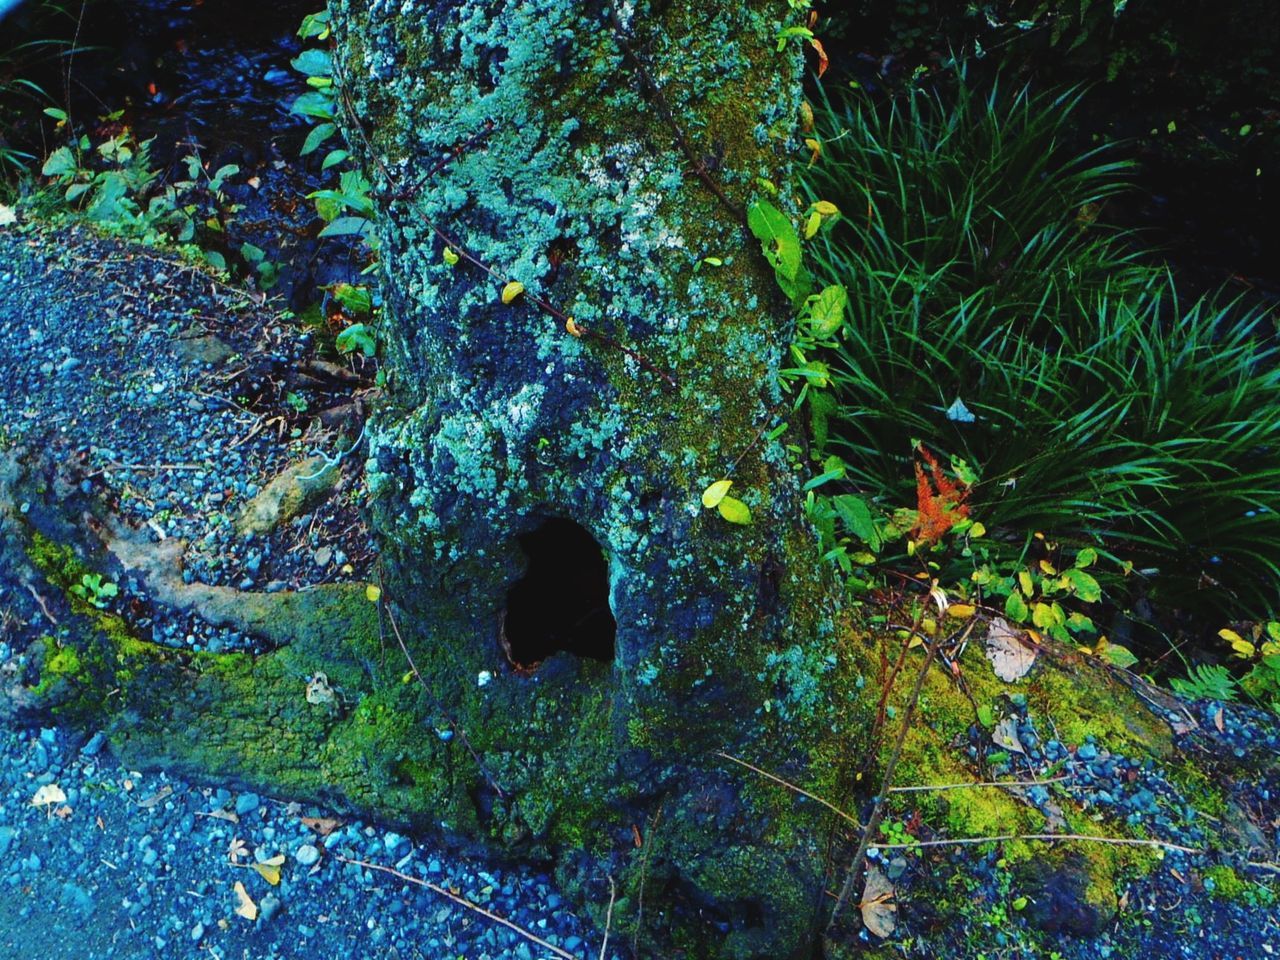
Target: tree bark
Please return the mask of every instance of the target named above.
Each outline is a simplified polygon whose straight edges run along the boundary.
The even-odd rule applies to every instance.
[[[665,947],[684,942],[695,955],[778,958],[808,954],[821,894],[825,817],[768,791],[750,790],[715,752],[730,752],[836,789],[840,770],[809,758],[826,755],[833,721],[820,706],[839,669],[833,624],[837,609],[783,442],[763,438],[782,402],[777,377],[791,333],[785,305],[742,213],[764,178],[790,203],[800,101],[798,53],[775,48],[778,30],[801,15],[776,2],[739,3],[449,2],[411,6],[340,0],[333,7],[349,138],[382,192],[378,231],[387,299],[382,330],[393,387],[369,431],[368,487],[384,550],[385,588],[442,712],[455,718],[483,760],[451,771],[479,801],[481,829],[502,842],[544,846],[598,902],[607,898],[607,872],[624,872],[622,922],[636,925],[644,889],[647,927]],[[599,596],[583,618],[613,615],[617,635],[528,638],[529,592],[567,607],[593,588]],[[752,523],[737,526],[699,504],[702,490],[722,477],[751,509]],[[595,589],[568,544],[589,534],[608,563]],[[501,294],[512,280],[525,290],[509,304]]]

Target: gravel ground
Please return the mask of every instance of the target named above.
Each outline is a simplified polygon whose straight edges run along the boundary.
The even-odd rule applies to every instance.
[[[292,385],[288,373],[314,359],[313,344],[276,310],[159,252],[111,241],[74,228],[31,230],[9,226],[0,235],[0,446],[25,445],[77,466],[83,488],[153,535],[185,539],[185,578],[253,590],[293,589],[323,582],[372,578],[372,549],[359,509],[359,455],[342,460],[343,477],[325,503],[268,534],[239,539],[231,525],[242,507],[285,468],[319,452],[331,457],[341,438],[315,414],[350,399],[351,386]],[[77,748],[62,730],[0,730],[0,958],[252,957],[537,958],[557,956],[491,919],[395,876],[343,863],[339,856],[387,866],[444,888],[526,929],[572,957],[598,956],[601,934],[584,927],[536,868],[509,869],[450,857],[389,831],[353,821],[326,834],[303,821],[327,812],[122,769],[93,738]],[[146,638],[199,650],[260,649],[260,641],[154,608],[141,585],[126,578],[108,604]],[[0,587],[0,663],[40,632],[42,613],[25,591]],[[283,854],[278,887],[249,865]],[[237,880],[258,908],[253,922],[235,913]],[[32,799],[45,786],[55,786],[66,799],[37,806]]]
[[[106,497],[125,518],[151,529],[153,537],[180,537],[189,542],[184,561],[186,580],[261,590],[283,589],[330,581],[370,578],[372,547],[357,504],[359,457],[346,458],[339,490],[322,505],[265,536],[241,540],[231,523],[244,505],[287,466],[317,452],[333,455],[340,438],[312,414],[347,399],[342,394],[289,387],[290,372],[314,354],[310,337],[252,298],[147,248],[104,241],[74,228],[23,235],[0,227],[0,396],[0,440],[46,447],[80,467],[83,491]],[[154,622],[135,611],[134,624],[160,642],[213,651],[257,648],[253,638],[156,613]],[[136,584],[125,582],[121,603],[147,604]]]
[[[158,957],[275,958],[313,957],[536,960],[556,954],[500,924],[431,891],[390,875],[342,862],[339,856],[390,867],[458,894],[575,957],[598,956],[600,935],[583,927],[542,874],[447,857],[394,832],[357,822],[308,826],[304,818],[326,818],[326,812],[251,794],[195,787],[162,775],[128,772],[101,751],[101,738],[92,738],[75,750],[60,730],[0,731],[0,957],[28,960],[127,960]],[[36,806],[31,799],[47,784],[56,784],[66,801]],[[282,855],[277,886],[250,865]],[[252,922],[236,912],[239,882],[259,911]]]

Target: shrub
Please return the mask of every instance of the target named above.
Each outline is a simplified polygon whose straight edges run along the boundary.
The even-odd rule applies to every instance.
[[[1059,149],[1077,93],[1035,96],[1025,89],[978,95],[961,81],[951,98],[914,89],[882,106],[857,93],[827,107],[819,119],[823,156],[807,176],[811,197],[834,201],[847,215],[812,243],[815,282],[844,284],[850,307],[837,346],[829,354],[834,405],[825,431],[828,447],[844,456],[852,485],[891,504],[910,503],[914,441],[963,458],[981,474],[968,499],[976,519],[1022,536],[1038,530],[1103,545],[1150,568],[1157,591],[1173,592],[1179,606],[1206,572],[1227,587],[1209,593],[1230,600],[1230,591],[1263,608],[1275,601],[1280,568],[1273,546],[1280,541],[1280,390],[1274,327],[1260,309],[1212,298],[1184,304],[1167,270],[1142,263],[1129,237],[1103,227],[1098,216],[1107,198],[1124,188],[1129,168],[1103,148],[1063,158]]]

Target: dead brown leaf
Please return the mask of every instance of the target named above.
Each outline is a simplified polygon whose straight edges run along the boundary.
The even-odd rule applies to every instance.
[[[1024,642],[1022,631],[1014,627],[1002,618],[996,617],[990,623],[986,639],[986,656],[990,661],[997,676],[1007,682],[1013,682],[1025,676],[1030,670],[1036,659],[1037,652]]]
[[[885,938],[891,935],[896,926],[896,905],[892,901],[895,892],[892,884],[878,866],[868,866],[860,909],[864,925],[875,936]]]
[[[327,836],[342,826],[342,822],[334,818],[320,817],[301,817],[301,821],[304,825],[313,830],[322,837]]]

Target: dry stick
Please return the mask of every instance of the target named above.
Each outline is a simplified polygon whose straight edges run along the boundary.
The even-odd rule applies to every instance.
[[[26,582],[25,586],[37,602],[44,615],[54,626],[58,626],[58,620],[49,609],[44,599],[30,582]]]
[[[1070,777],[1066,775],[1042,780],[1025,780],[991,781],[934,785],[919,785],[890,787],[888,792],[902,792],[943,791],[956,789],[998,787],[1015,787],[1045,785],[1067,781]]]
[[[964,838],[945,839],[899,843],[869,844],[877,849],[910,849],[928,847],[970,845],[1015,840],[1060,841],[1083,841],[1117,845],[1152,847],[1172,850],[1197,855],[1203,855],[1208,851],[1153,839],[1123,838],[1076,834],[1039,833],[1041,834],[1011,834]]]
[[[428,697],[450,725],[471,755],[482,775],[499,796],[505,798],[506,793],[488,772],[479,754],[470,742],[465,731],[444,709],[421,675],[403,639],[390,606],[384,602],[382,606],[386,613],[394,634],[414,677]]]
[[[599,960],[605,960],[606,953],[611,926],[612,913],[616,897],[616,886],[613,877],[609,875],[610,892],[610,899],[607,910],[606,919],[606,926],[603,940],[599,954]]]
[[[400,648],[416,681],[431,701],[439,711],[465,747],[479,769],[480,773],[499,796],[506,800],[507,791],[500,787],[484,764],[484,760],[480,760],[480,754],[471,744],[471,740],[467,738],[467,733],[457,721],[451,717],[440,702],[435,696],[417,668],[417,664],[413,662],[413,655],[409,652],[396,622],[396,617],[389,605],[384,603],[383,607],[387,613],[387,621],[392,627],[392,631]]]
[[[632,954],[639,957],[638,939],[643,928],[644,900],[645,885],[650,853],[654,845],[654,838],[659,825],[666,800],[660,802],[654,816],[647,826],[647,834],[644,840],[644,853],[641,861],[638,892],[637,897],[638,904],[636,922],[632,939]]]
[[[571,954],[528,931],[511,921],[487,910],[461,896],[457,895],[438,885],[402,872],[393,868],[365,861],[348,858],[339,854],[334,854],[335,859],[341,862],[389,874],[402,880],[425,888],[459,905],[506,927],[528,940],[566,960],[580,960]]]
[[[894,749],[886,765],[881,787],[873,801],[872,813],[861,837],[851,865],[828,924],[828,929],[834,926],[844,905],[848,900],[862,867],[872,835],[878,830],[886,809],[885,801],[899,760],[902,754],[927,673],[943,643],[943,638],[939,637],[929,641],[925,659],[915,679]],[[964,634],[972,630],[975,622],[972,618]]]
[[[809,799],[813,800],[860,829],[861,825],[857,819],[826,800],[786,780],[738,758],[723,752],[717,751],[715,755],[740,765]]]

